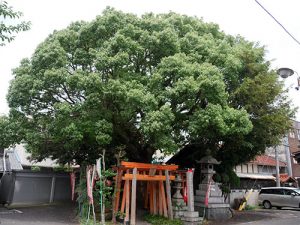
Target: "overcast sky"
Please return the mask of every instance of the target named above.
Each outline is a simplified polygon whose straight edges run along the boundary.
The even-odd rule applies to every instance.
[[[146,12],[162,13],[171,11],[192,16],[202,17],[205,22],[212,22],[217,23],[224,32],[228,34],[235,35],[239,34],[250,41],[257,42],[265,46],[268,52],[266,56],[267,60],[272,60],[272,68],[289,67],[300,74],[300,46],[289,36],[284,31],[254,0],[148,0],[56,0],[7,0],[8,4],[15,9],[24,13],[23,19],[31,21],[32,26],[29,31],[18,34],[16,40],[0,48],[0,114],[7,114],[9,110],[6,101],[6,96],[10,80],[12,79],[11,70],[19,65],[21,58],[30,57],[39,43],[40,43],[54,30],[59,30],[65,28],[72,22],[79,20],[91,21],[104,10],[107,6],[111,6],[121,11],[134,13],[140,15]],[[300,38],[300,0],[259,0],[260,3],[292,34],[299,40]],[[290,97],[294,105],[300,107],[300,92],[291,87],[290,92]],[[285,80],[285,84],[289,86],[296,84],[296,74]],[[297,120],[300,121],[300,111],[297,114]]]

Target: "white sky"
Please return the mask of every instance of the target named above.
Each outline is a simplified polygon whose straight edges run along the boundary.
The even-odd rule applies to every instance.
[[[32,22],[32,26],[29,31],[20,33],[14,41],[0,48],[0,114],[7,114],[9,110],[6,101],[6,96],[10,80],[12,79],[11,70],[19,65],[21,58],[30,57],[39,43],[41,43],[54,29],[59,30],[68,26],[71,22],[79,20],[91,21],[104,10],[107,6],[111,6],[117,9],[126,12],[131,12],[140,15],[146,12],[162,13],[172,11],[193,16],[202,17],[205,22],[213,22],[218,24],[222,30],[228,34],[235,35],[239,34],[250,41],[258,42],[266,47],[268,51],[267,59],[272,60],[272,68],[289,67],[300,74],[300,46],[288,36],[278,24],[253,0],[160,0],[52,0],[7,0],[8,4],[15,9],[24,13],[23,20],[28,20]],[[274,15],[285,27],[291,33],[300,41],[300,0],[260,0],[258,1]],[[291,87],[290,92],[290,96],[294,104],[300,108],[300,92]],[[296,83],[296,74],[285,80],[287,87]],[[297,120],[300,121],[300,109],[297,115]]]

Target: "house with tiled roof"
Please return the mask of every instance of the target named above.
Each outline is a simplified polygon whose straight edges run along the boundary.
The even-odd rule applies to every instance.
[[[234,170],[240,179],[240,187],[237,188],[246,189],[256,188],[258,189],[262,187],[272,186],[276,186],[276,161],[274,157],[267,155],[260,155],[253,160],[247,163],[235,166]],[[286,174],[287,166],[285,162],[279,160],[279,170],[280,174]]]

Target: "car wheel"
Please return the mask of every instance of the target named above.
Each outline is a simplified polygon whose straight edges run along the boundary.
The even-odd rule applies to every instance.
[[[271,209],[272,207],[271,203],[268,201],[264,201],[263,203],[263,207],[266,209]]]

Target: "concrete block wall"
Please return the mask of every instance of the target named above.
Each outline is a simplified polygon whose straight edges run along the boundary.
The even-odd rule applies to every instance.
[[[227,199],[227,204],[228,202],[233,209],[235,203],[235,199],[240,199],[247,196],[248,195],[250,190],[241,190],[235,189],[237,190],[231,190],[231,192],[228,198]],[[254,190],[253,191],[249,196],[249,197],[247,201],[247,205],[256,206],[258,206],[258,195],[260,190],[256,190],[258,189]]]

